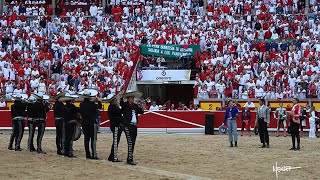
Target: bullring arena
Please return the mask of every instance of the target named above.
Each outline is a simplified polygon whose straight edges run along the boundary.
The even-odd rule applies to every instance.
[[[55,140],[55,132],[48,126],[43,141],[43,148],[48,154],[29,153],[26,149],[28,132],[25,132],[22,144],[23,152],[16,152],[7,150],[7,146],[11,132],[7,130],[2,130],[0,135],[1,151],[0,161],[1,159],[0,171],[1,179],[276,179],[276,174],[273,169],[277,162],[277,167],[289,166],[302,168],[284,172],[278,172],[278,179],[319,179],[318,167],[320,138],[311,139],[305,134],[301,141],[302,151],[289,151],[291,144],[291,137],[275,137],[273,132],[270,133],[270,140],[271,148],[261,148],[258,135],[246,136],[239,136],[239,147],[229,148],[228,135],[222,135],[217,132],[212,135],[204,135],[204,116],[209,113],[219,117],[219,112],[200,111],[196,112],[170,112],[160,111],[146,113],[140,117],[140,127],[135,152],[135,159],[140,163],[136,166],[130,166],[125,163],[127,152],[126,140],[123,133],[120,144],[118,157],[125,162],[113,163],[107,161],[112,142],[112,135],[109,131],[108,121],[103,121],[97,144],[98,155],[102,160],[86,160],[83,145],[83,134],[79,140],[74,142],[74,154],[78,157],[70,159],[56,155]],[[192,122],[185,117],[191,117],[195,115],[201,118]],[[215,124],[221,124],[221,119],[215,119]],[[50,127],[50,111],[47,123]],[[164,123],[168,128],[159,128]],[[158,128],[150,128],[156,126],[157,123]]]
[[[134,167],[127,165],[123,162],[116,164],[110,162],[106,160],[110,152],[112,138],[112,134],[99,134],[97,146],[99,158],[103,159],[98,161],[92,160],[86,160],[83,145],[83,137],[74,143],[75,154],[78,158],[69,159],[56,155],[55,143],[55,133],[47,131],[43,141],[43,147],[48,153],[45,155],[29,152],[25,149],[27,141],[27,133],[22,143],[25,150],[21,152],[14,152],[7,150],[7,145],[10,133],[9,131],[1,131],[0,140],[1,145],[0,168],[0,173],[1,179],[147,179],[255,179],[276,179],[276,175],[273,171],[273,166],[277,162],[278,166],[284,166],[301,167],[301,169],[295,169],[288,172],[278,172],[279,179],[319,179],[319,172],[318,163],[320,159],[319,154],[319,139],[302,138],[302,150],[298,152],[289,151],[291,141],[291,137],[277,137],[272,136],[270,140],[271,144],[271,149],[261,149],[258,136],[246,137],[239,137],[239,148],[229,148],[229,143],[226,135],[194,135],[172,134],[139,134],[137,140],[135,156],[139,164]],[[125,160],[127,153],[127,149],[125,137],[122,137],[120,145],[119,159]]]

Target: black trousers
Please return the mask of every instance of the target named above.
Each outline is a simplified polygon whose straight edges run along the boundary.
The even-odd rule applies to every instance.
[[[135,125],[127,125],[124,127],[124,131],[126,136],[128,148],[128,152],[127,161],[132,161],[133,159],[133,154],[136,140],[137,134],[137,126]]]
[[[64,141],[65,155],[68,156],[72,156],[73,154],[73,138],[76,126],[76,123],[67,123],[65,127],[65,143]]]
[[[118,149],[118,144],[119,144],[122,132],[123,131],[121,127],[115,126],[111,126],[110,128],[113,134],[113,143],[111,148],[111,152],[108,158],[109,161],[116,160],[118,159],[117,155]]]
[[[300,148],[300,142],[299,127],[301,125],[292,121],[291,122],[291,131],[292,141],[292,145],[295,149],[296,146],[295,141],[296,138],[297,140],[297,147]]]
[[[9,147],[12,148],[13,144],[14,140],[15,142],[15,149],[19,149],[20,147],[21,141],[23,137],[24,132],[25,124],[24,120],[13,120],[12,123],[13,124],[11,137],[10,138]]]
[[[55,119],[56,133],[56,144],[57,152],[61,153],[62,155],[64,152],[64,147],[65,137],[65,133],[64,131],[65,127],[63,119]]]
[[[267,124],[264,120],[263,118],[259,118],[258,121],[258,129],[261,143],[265,144],[265,143],[269,144],[269,137],[268,133]]]
[[[32,151],[34,151],[35,150],[33,142],[34,135],[36,126],[38,127],[37,144],[37,150],[42,151],[42,141],[45,130],[46,125],[46,121],[38,121],[32,122],[34,121],[28,121],[29,132],[28,145],[28,149]]]
[[[83,127],[84,139],[84,144],[86,153],[86,157],[88,158],[93,157],[93,158],[97,158],[96,146],[97,136],[97,124],[92,124],[88,125],[84,125]],[[91,148],[92,154],[90,152],[89,148],[89,144],[91,144]]]

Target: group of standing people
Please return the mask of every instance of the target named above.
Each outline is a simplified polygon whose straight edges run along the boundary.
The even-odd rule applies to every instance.
[[[307,115],[306,111],[302,109],[299,104],[299,99],[293,98],[292,102],[293,104],[291,111],[288,111],[284,108],[282,103],[280,103],[280,107],[276,109],[274,113],[274,117],[278,116],[277,129],[276,136],[278,137],[280,133],[280,128],[282,124],[284,128],[284,136],[286,136],[287,130],[287,120],[289,120],[288,130],[292,137],[292,148],[289,150],[300,150],[300,136],[302,135],[300,130],[302,121]],[[237,118],[241,118],[242,124],[242,130],[241,137],[245,127],[248,131],[248,135],[250,136],[250,120],[251,118],[250,111],[247,107],[242,113],[241,117],[237,108],[231,99],[228,103],[228,109],[227,107],[222,127],[227,121],[228,127],[228,132],[230,144],[230,147],[238,147]],[[261,148],[270,148],[269,135],[268,128],[270,124],[270,120],[271,108],[265,104],[265,99],[259,99],[259,107],[257,108],[257,112],[255,122],[255,128],[260,137],[260,141],[262,144]],[[309,137],[316,137],[315,132],[315,128],[316,120],[318,119],[314,106],[312,106],[310,110],[309,116],[310,128]]]
[[[46,113],[50,110],[50,105],[48,101],[49,97],[45,95],[38,93],[40,94],[33,94],[29,97],[25,94],[19,94],[13,95],[14,103],[11,107],[12,122],[13,126],[9,144],[8,148],[9,150],[22,151],[20,144],[23,137],[25,125],[25,121],[27,120],[29,130],[28,145],[28,150],[31,152],[37,151],[35,152],[46,154],[46,152],[42,150],[42,139],[45,131],[47,115]],[[38,127],[37,146],[37,150],[35,147],[33,141],[36,127]],[[12,147],[14,142],[14,148]]]
[[[76,157],[73,153],[73,142],[76,138],[77,134],[81,133],[80,125],[84,135],[84,146],[87,159],[99,159],[96,148],[98,128],[98,122],[97,118],[100,114],[96,113],[103,107],[101,101],[105,101],[110,103],[108,109],[110,121],[110,127],[113,134],[113,141],[110,155],[108,160],[114,162],[122,162],[117,158],[118,146],[122,132],[124,132],[127,139],[128,151],[127,163],[134,166],[138,163],[133,159],[133,155],[137,134],[138,114],[143,114],[144,110],[141,104],[134,103],[134,98],[139,98],[143,94],[139,92],[123,92],[115,96],[110,95],[107,99],[100,100],[96,98],[98,92],[95,90],[88,89],[76,94],[60,93],[50,99],[55,102],[53,106],[49,103],[49,97],[42,94],[33,94],[29,97],[25,94],[19,94],[13,95],[14,103],[11,107],[13,127],[8,148],[10,150],[23,151],[20,145],[23,137],[25,122],[27,119],[29,128],[28,151],[46,154],[42,149],[42,139],[45,131],[47,116],[47,112],[53,108],[56,128],[56,142],[57,154],[72,158]],[[38,126],[37,149],[33,146],[33,140],[36,126]],[[83,98],[79,108],[74,105],[74,100],[80,97]]]

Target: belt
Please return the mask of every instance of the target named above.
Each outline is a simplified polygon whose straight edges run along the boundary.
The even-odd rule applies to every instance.
[[[28,118],[28,121],[45,121],[47,119],[41,118]]]
[[[136,126],[138,124],[136,123],[130,123],[130,125],[132,125]]]
[[[55,120],[63,120],[63,118],[61,117],[55,117]]]
[[[14,117],[13,120],[19,121],[20,120],[25,120],[25,117],[21,116],[16,116],[18,117]]]

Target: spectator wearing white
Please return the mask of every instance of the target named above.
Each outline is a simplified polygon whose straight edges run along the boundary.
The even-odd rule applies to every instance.
[[[30,69],[29,64],[26,64],[24,68],[24,79],[27,80],[30,78],[31,72],[31,67]]]
[[[161,67],[161,63],[167,62],[165,61],[165,57],[164,59],[162,54],[160,54],[160,55],[156,60],[157,65],[158,63],[158,67]]]
[[[218,98],[219,99],[224,99],[225,97],[224,91],[226,87],[224,83],[223,84],[222,80],[219,80],[217,84],[215,86],[217,90]]]
[[[251,99],[250,99],[245,103],[244,107],[253,108],[255,107],[254,103],[251,102]]]
[[[33,76],[30,81],[30,87],[34,89],[35,89],[39,87],[39,80],[37,79]]]
[[[23,93],[26,91],[23,89],[21,89],[20,84],[17,84],[17,86],[15,90],[14,88],[13,94],[16,94]]]
[[[35,67],[34,67],[31,72],[31,76],[34,77],[38,77],[39,76],[39,72],[37,68]]]
[[[46,84],[44,79],[41,79],[39,84],[38,87],[38,94],[40,92],[44,94],[48,93],[47,92],[47,89]]]
[[[209,95],[207,90],[207,86],[205,84],[203,85],[202,85],[198,92],[198,98],[201,99],[209,99]]]
[[[248,91],[245,85],[242,89],[242,93],[241,91],[239,98],[240,96],[240,99],[248,99]]]
[[[94,4],[93,3],[90,7],[89,12],[90,10],[90,15],[93,16],[97,16],[98,12],[98,7]]]
[[[254,88],[256,88],[256,85],[253,79],[249,79],[247,83],[247,89]]]
[[[149,109],[151,111],[155,111],[159,110],[159,106],[157,105],[155,101],[153,101],[153,102]]]
[[[8,81],[5,83],[5,87],[3,88],[5,88],[6,96],[10,98],[14,90],[14,83],[12,81]]]
[[[6,103],[4,98],[1,96],[0,97],[0,107],[6,107]]]
[[[257,86],[255,90],[255,98],[259,99],[260,98],[264,97],[265,95],[265,91],[259,86],[261,85],[257,85]]]
[[[6,80],[10,79],[9,78],[10,72],[9,70],[11,69],[8,68],[8,64],[4,64],[4,67],[2,69],[2,73]]]

